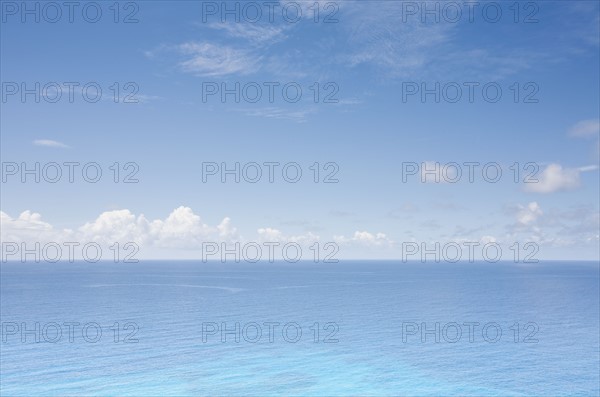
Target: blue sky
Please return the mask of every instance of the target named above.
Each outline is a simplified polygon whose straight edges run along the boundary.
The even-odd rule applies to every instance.
[[[598,259],[599,209],[599,5],[591,1],[520,2],[517,24],[512,2],[495,2],[490,6],[503,12],[498,22],[492,23],[476,8],[470,23],[466,7],[457,23],[413,12],[415,3],[391,1],[319,1],[319,22],[314,21],[314,2],[278,2],[273,21],[221,20],[220,15],[208,15],[205,1],[156,1],[122,2],[118,24],[109,3],[101,3],[102,19],[89,24],[76,9],[72,24],[65,15],[56,23],[25,19],[2,1],[1,50],[2,86],[1,154],[3,163],[97,162],[105,172],[100,183],[88,183],[79,178],[74,183],[20,182],[18,176],[7,175],[1,193],[3,241],[54,241],[75,236],[81,240],[136,241],[141,245],[140,257],[198,258],[197,247],[201,241],[336,241],[340,247],[339,258],[400,258],[402,242],[496,241],[503,246],[532,241],[540,245],[539,259]],[[202,163],[298,162],[304,173],[299,183],[287,183],[280,177],[273,183],[222,183],[215,177],[202,182]],[[463,177],[458,183],[422,183],[416,174],[403,183],[403,163],[498,163],[504,174],[498,183],[486,182],[478,175],[472,184]],[[203,101],[203,86],[214,83],[230,86],[267,82],[300,85],[303,97],[296,103],[285,102],[278,87],[272,104],[265,95],[256,103],[215,95]],[[434,88],[437,81],[441,87],[451,83],[464,88],[462,99],[455,103],[417,95],[402,97],[409,86]],[[43,97],[8,95],[9,85],[59,83],[64,96],[54,104]],[[100,101],[87,103],[77,87],[71,104],[65,82],[96,83],[104,90]],[[532,186],[512,181],[511,164],[537,163],[539,182]],[[136,162],[138,183],[112,183],[110,165]],[[336,163],[338,183],[313,183],[310,165]],[[503,95],[496,104],[484,100],[480,88],[489,83],[501,87]],[[295,10],[301,4],[302,18],[290,23],[283,18],[280,9]],[[134,103],[121,103],[133,86],[139,87]],[[323,103],[324,96],[335,88],[334,103]],[[323,18],[333,11],[336,23],[323,23]],[[465,82],[476,87],[470,103]],[[138,23],[121,23],[131,11]],[[314,83],[320,87],[318,104],[313,98]],[[534,90],[536,103],[523,103]],[[114,103],[114,82],[121,88]]]

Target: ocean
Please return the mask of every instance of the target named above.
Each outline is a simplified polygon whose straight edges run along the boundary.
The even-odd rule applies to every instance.
[[[309,263],[203,263],[191,261],[143,261],[137,264],[91,263],[28,264],[8,263],[0,265],[2,341],[0,345],[0,396],[194,396],[198,395],[307,396],[359,395],[364,396],[534,396],[591,395],[600,394],[599,269],[598,262],[546,262],[535,264],[494,263],[430,264],[387,261],[343,261],[337,264]]]

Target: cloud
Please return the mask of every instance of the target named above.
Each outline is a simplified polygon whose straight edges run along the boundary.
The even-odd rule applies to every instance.
[[[380,233],[373,234],[369,232],[365,231],[356,231],[352,237],[338,236],[334,236],[334,241],[343,244],[359,243],[361,245],[374,247],[387,246],[391,246],[394,242],[388,238],[386,234]]]
[[[497,241],[496,237],[489,235],[485,235],[481,237],[480,242],[483,245],[491,243],[496,243]]]
[[[600,156],[600,119],[590,119],[588,120],[584,120],[577,123],[569,129],[568,135],[572,137],[588,139],[591,138],[597,138],[595,152],[597,157]]]
[[[302,258],[311,259],[309,248],[318,242],[324,247],[326,242],[334,242],[338,244],[342,256],[348,258],[381,256],[391,258],[395,254],[399,256],[399,244],[382,232],[376,233],[358,230],[348,237],[341,235],[324,238],[311,232],[295,235],[287,234],[283,231],[272,227],[261,227],[249,236],[241,236],[230,218],[226,217],[215,226],[209,225],[189,207],[182,206],[171,211],[166,218],[149,220],[143,214],[137,215],[126,209],[104,212],[94,219],[73,230],[56,228],[38,213],[24,210],[16,219],[0,210],[0,241],[5,242],[26,243],[30,250],[34,244],[76,242],[81,245],[92,242],[99,243],[105,250],[117,242],[123,247],[124,243],[135,242],[140,250],[136,258],[177,258],[196,259],[201,258],[202,242],[226,243],[229,248],[234,243],[244,244],[254,242],[259,244],[268,242],[279,243],[281,247],[287,243],[298,243],[307,254]],[[600,215],[595,204],[576,207],[567,210],[545,209],[535,200],[526,204],[515,205],[507,213],[511,220],[504,233],[496,233],[490,230],[490,225],[474,229],[458,228],[450,241],[459,242],[478,241],[482,244],[493,242],[510,245],[515,242],[533,242],[550,247],[597,247],[599,240]],[[411,233],[410,241],[419,241]],[[430,231],[424,241],[433,237]]]
[[[316,1],[304,2],[281,0],[279,6],[287,4],[301,7],[304,20],[298,23],[289,23],[282,19],[281,7],[277,7],[277,17],[269,23],[266,9],[258,23],[243,22],[229,22],[195,23],[202,30],[198,33],[203,43],[190,42],[173,47],[188,57],[181,65],[184,71],[205,76],[224,76],[234,74],[248,74],[261,71],[279,79],[294,76],[319,76],[325,78],[344,78],[342,71],[366,72],[361,67],[378,69],[370,75],[386,84],[392,79],[414,78],[418,79],[486,81],[505,79],[525,70],[532,70],[543,62],[555,62],[572,58],[573,43],[562,39],[575,36],[568,28],[552,32],[554,41],[562,43],[556,51],[549,52],[541,48],[531,48],[527,39],[511,46],[499,42],[495,44],[487,34],[481,36],[471,34],[468,11],[464,6],[458,22],[434,21],[432,15],[407,13],[406,3],[393,1],[372,3],[367,1],[320,2],[315,6]],[[597,30],[597,18],[589,17],[595,13],[582,13],[574,16],[593,29],[585,28],[586,36],[593,37]],[[315,15],[321,21],[333,12],[340,23],[313,23]],[[155,57],[157,50],[145,51],[147,57]],[[422,12],[427,8],[423,2],[418,7]]]
[[[589,120],[584,120],[577,123],[570,128],[568,134],[573,137],[581,137],[585,138],[590,137],[597,137],[600,133],[600,120],[596,119],[591,119]]]
[[[258,240],[260,242],[277,242],[285,244],[286,243],[293,242],[297,243],[301,245],[308,246],[316,242],[320,241],[320,236],[316,235],[311,232],[301,235],[293,236],[288,236],[284,235],[284,233],[277,229],[268,227],[266,228],[259,228],[257,231],[259,237]]]
[[[300,234],[288,234],[281,230],[271,227],[263,227],[255,229],[255,233],[245,236],[241,235],[229,217],[225,217],[221,222],[214,226],[207,224],[190,207],[180,206],[172,211],[165,219],[149,219],[143,214],[137,215],[127,209],[108,211],[102,213],[94,219],[74,229],[58,229],[42,219],[41,214],[30,211],[23,211],[16,219],[0,211],[0,241],[5,242],[25,243],[29,248],[36,244],[75,242],[82,246],[88,243],[97,243],[109,253],[116,242],[122,247],[129,242],[137,244],[140,254],[136,258],[184,258],[192,259],[201,257],[203,243],[207,242],[220,244],[224,243],[231,247],[233,243],[239,243],[243,246],[248,243],[279,243],[280,247],[288,243],[298,244],[306,254],[302,257],[310,260],[315,243],[320,243],[324,248],[326,243],[334,242],[344,246],[344,250],[350,250],[393,248],[393,241],[384,233],[372,233],[365,231],[356,231],[351,237],[335,236],[324,238],[310,231]]]
[[[239,237],[238,233],[237,228],[233,227],[231,223],[231,219],[227,216],[217,227],[219,234],[220,238],[224,240],[233,240]]]
[[[34,140],[33,143],[34,145],[39,146],[49,147],[56,148],[69,148],[69,146],[63,143],[57,141],[45,139],[40,139],[38,140]]]
[[[220,77],[235,74],[240,74],[244,75],[252,73],[258,70],[260,61],[262,57],[246,50],[242,50],[231,47],[216,45],[209,43],[188,42],[177,46],[176,50],[189,58],[179,64],[184,71],[202,76],[213,77]]]
[[[13,218],[0,210],[0,240],[4,242],[8,241],[20,243],[23,242],[35,242],[44,243],[52,241],[66,241],[73,236],[73,232],[69,229],[59,230],[55,229],[52,225],[42,220],[42,216],[38,213],[27,210],[22,212],[17,218]]]
[[[235,241],[243,244],[247,242],[277,242],[281,243],[294,242],[307,247],[320,240],[319,236],[311,232],[299,235],[286,235],[282,231],[268,227],[258,229],[256,235],[249,238],[241,236],[229,217],[225,217],[217,226],[211,226],[203,222],[200,216],[195,214],[190,207],[180,206],[172,211],[165,219],[148,220],[143,214],[136,215],[127,209],[102,212],[98,217],[74,230],[66,229],[55,229],[50,223],[43,221],[40,214],[30,211],[24,211],[15,219],[0,210],[0,239],[4,242],[24,242],[28,244],[55,242],[60,244],[69,241],[73,241],[82,243],[94,242],[106,247],[118,242],[122,244],[132,242],[139,246],[170,250],[175,249],[196,250],[201,248],[203,242],[230,243]]]
[[[182,206],[172,211],[165,220],[149,220],[142,214],[137,216],[127,209],[104,212],[92,221],[87,222],[75,230],[65,229],[56,229],[50,224],[43,221],[40,214],[30,211],[24,211],[16,219],[1,211],[1,223],[0,240],[5,241],[40,243],[51,242],[61,243],[66,241],[93,242],[100,244],[110,245],[115,242],[134,242],[140,245],[150,245],[158,247],[177,248],[195,248],[203,241],[221,241],[234,235],[236,231],[230,224],[229,218],[225,218],[217,227],[211,227],[203,223],[200,218],[188,207]]]
[[[531,202],[526,205],[519,204],[515,207],[510,209],[509,214],[514,217],[514,221],[510,224],[506,226],[508,232],[505,237],[505,241],[510,242],[534,242],[538,243],[544,241],[546,238],[541,226],[544,222],[544,212],[541,207],[537,202]]]
[[[363,65],[378,68],[385,77],[385,82],[389,84],[389,78],[448,79],[464,79],[467,75],[469,79],[486,80],[498,80],[531,68],[541,60],[547,59],[547,55],[528,48],[481,47],[475,41],[471,47],[461,34],[464,23],[434,22],[430,15],[424,23],[420,16],[406,13],[406,2],[380,2],[374,7],[368,2],[353,1],[343,2],[340,8],[344,24],[340,24],[346,38],[342,50],[335,53],[336,59],[344,65],[353,67]],[[468,20],[464,10],[462,21]],[[419,8],[425,7],[425,2]]]
[[[580,186],[580,173],[591,169],[588,167],[583,167],[578,169],[572,168],[564,168],[559,164],[550,164],[540,174],[537,182],[525,183],[524,186],[524,190],[528,192],[539,193],[543,194],[576,189]]]
[[[527,226],[531,225],[535,223],[539,217],[543,215],[543,212],[537,202],[531,202],[526,206],[520,206],[516,216],[518,224],[522,225]]]
[[[561,228],[558,233],[561,237],[560,241],[565,245],[580,245],[583,243],[592,243],[597,245],[600,240],[600,212],[591,208],[580,207],[572,210],[549,214],[556,219]]]
[[[143,219],[138,219],[128,210],[116,210],[103,213],[93,221],[86,223],[79,228],[83,238],[93,241],[106,241],[110,242],[119,241],[138,241],[142,233],[138,226],[143,223]]]
[[[260,241],[278,241],[282,240],[283,234],[279,230],[272,228],[267,227],[269,228],[261,228],[257,230],[259,237]]]
[[[53,229],[51,225],[41,220],[41,216],[39,213],[35,213],[28,210],[21,213],[18,218],[14,219],[4,212],[0,211],[0,221],[3,231],[15,231],[20,230],[34,232],[46,232]]]
[[[256,46],[270,45],[286,39],[288,37],[284,34],[285,30],[285,26],[278,27],[271,25],[264,26],[254,23],[213,23],[208,25],[208,27],[226,32],[230,37],[244,39]]]
[[[397,20],[402,13],[402,4],[395,2],[383,2],[374,7],[370,4],[360,4],[360,2],[353,2],[344,5],[344,13],[343,17],[346,22],[343,26],[349,29],[346,33],[349,45],[347,53],[342,55],[341,59],[352,67],[362,64],[371,64],[381,68],[396,76],[409,76],[426,66],[433,59],[441,46],[448,41],[452,24],[443,24],[427,25],[413,20],[401,23]]]
[[[531,202],[526,205],[518,205],[511,210],[516,222],[506,226],[508,233],[504,238],[505,242],[536,242],[539,246],[554,247],[596,247],[600,239],[599,233],[600,223],[600,214],[594,205],[573,207],[567,210],[551,209],[544,212],[538,202]]]
[[[254,117],[261,117],[273,119],[286,120],[302,123],[306,122],[310,114],[316,113],[316,108],[309,108],[293,110],[277,107],[261,107],[263,108],[249,109],[241,109],[237,110],[245,113],[246,115]]]
[[[225,235],[229,226],[229,218],[225,218],[219,226],[211,227],[203,223],[200,217],[193,212],[189,207],[180,206],[171,212],[165,220],[147,220],[143,214],[137,217],[128,210],[120,210],[104,212],[96,219],[83,225],[79,230],[81,239],[109,244],[116,241],[135,242],[140,245],[147,244],[159,247],[178,248],[192,248],[200,246],[203,241],[221,241],[219,235]]]

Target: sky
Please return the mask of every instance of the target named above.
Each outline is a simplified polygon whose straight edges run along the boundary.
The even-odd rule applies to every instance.
[[[73,8],[57,3],[1,1],[1,134],[2,180],[0,197],[2,243],[98,242],[104,246],[136,242],[139,259],[200,259],[203,243],[299,243],[309,260],[314,242],[325,256],[327,243],[335,243],[336,259],[396,259],[406,257],[407,249],[477,242],[480,248],[491,242],[502,248],[502,260],[513,260],[515,242],[521,258],[534,252],[537,260],[599,260],[600,8],[597,1],[458,2],[340,1],[206,2],[184,1],[75,2]]]

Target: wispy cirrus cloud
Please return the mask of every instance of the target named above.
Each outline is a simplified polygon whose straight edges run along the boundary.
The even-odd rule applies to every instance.
[[[386,72],[387,75],[402,77],[410,75],[426,66],[430,61],[436,57],[439,47],[449,41],[455,26],[440,24],[428,25],[414,21],[401,23],[399,19],[402,13],[402,2],[380,2],[375,7],[370,4],[358,2],[353,2],[343,5],[343,17],[346,22],[342,26],[347,38],[346,50],[338,56],[339,61],[354,66],[365,64],[374,66]]]
[[[69,146],[61,142],[53,140],[45,139],[40,139],[32,141],[34,142],[32,143],[37,146],[49,147],[54,148],[69,148]]]
[[[259,71],[269,59],[265,54],[265,49],[274,44],[287,38],[285,32],[290,27],[271,25],[264,25],[249,23],[220,23],[198,24],[200,27],[223,32],[226,43],[211,41],[199,41],[191,40],[177,45],[163,45],[153,50],[144,52],[148,58],[155,58],[158,54],[166,51],[179,53],[184,59],[179,64],[182,71],[204,77],[223,77],[233,75],[248,75]]]
[[[224,32],[230,37],[246,40],[256,46],[261,47],[266,46],[285,40],[287,37],[286,32],[289,28],[289,26],[262,25],[250,23],[212,23],[208,25],[208,27],[216,30],[220,30]]]
[[[303,123],[307,121],[309,115],[315,113],[316,109],[312,108],[292,110],[279,107],[264,107],[262,108],[251,109],[247,109],[239,110],[244,112],[248,116],[269,118],[274,119],[287,120],[294,121],[299,123]]]
[[[235,74],[239,74],[244,75],[252,73],[259,69],[259,63],[262,57],[248,50],[237,49],[233,47],[221,46],[205,42],[188,42],[175,47],[178,52],[188,58],[179,64],[183,71],[203,76],[212,77],[220,77]]]

